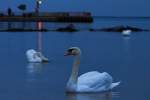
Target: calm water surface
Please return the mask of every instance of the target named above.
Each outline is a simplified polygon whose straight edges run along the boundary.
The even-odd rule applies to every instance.
[[[144,100],[150,100],[149,90],[150,92],[150,77],[149,79],[150,73],[150,60],[149,62],[150,56],[150,32],[142,32],[132,33],[130,37],[124,37],[122,34],[113,32],[112,33],[102,32],[95,32],[81,31],[73,33],[61,32],[48,32],[42,33],[43,37],[43,54],[50,59],[50,63],[44,64],[32,63],[28,63],[25,54],[26,50],[31,49],[29,48],[37,49],[37,32],[22,33],[18,32],[14,33],[1,32],[0,43],[0,99],[3,100]],[[90,94],[65,94],[65,87],[71,71],[73,58],[71,57],[64,57],[63,55],[67,48],[72,46],[77,46],[81,48],[82,54],[80,70],[79,75],[89,71],[96,70],[102,72],[106,71],[113,76],[114,81],[121,81],[122,83],[111,92],[104,93]],[[123,24],[126,25],[132,25],[146,28],[150,28],[150,19],[140,20],[118,19],[97,19],[94,24],[89,25],[95,28],[108,26],[119,25]]]

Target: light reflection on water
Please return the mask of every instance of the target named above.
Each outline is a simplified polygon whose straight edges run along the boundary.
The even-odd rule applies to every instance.
[[[129,66],[130,62],[130,38],[132,37],[128,36],[127,37],[123,37],[123,42],[124,56],[124,66],[127,66],[125,67]]]

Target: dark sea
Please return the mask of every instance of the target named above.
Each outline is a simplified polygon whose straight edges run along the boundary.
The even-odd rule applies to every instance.
[[[28,49],[38,49],[38,32],[0,32],[0,93],[0,100],[150,100],[150,60],[150,32],[133,32],[128,36],[121,35],[123,34],[119,32],[91,32],[86,29],[93,28],[99,28],[115,26],[120,25],[126,25],[133,26],[146,29],[150,29],[150,18],[102,18],[96,17],[93,23],[87,24],[76,23],[75,26],[82,31],[76,32],[42,32],[42,53],[51,61],[48,63],[30,63],[28,62],[25,54]],[[106,72],[112,75],[114,82],[121,81],[121,84],[110,92],[99,93],[79,94],[69,94],[65,93],[66,89],[66,84],[70,75],[73,61],[73,57],[67,57],[63,56],[65,51],[72,46],[79,46],[82,51],[80,70],[80,75],[89,71],[93,71]],[[55,28],[67,25],[67,23],[51,23],[46,27],[51,28]]]

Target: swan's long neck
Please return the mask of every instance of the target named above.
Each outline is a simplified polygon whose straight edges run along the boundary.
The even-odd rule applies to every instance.
[[[78,77],[79,68],[80,62],[80,55],[77,55],[76,57],[75,55],[75,59],[73,64],[72,71],[69,81],[72,81],[73,83],[77,83]]]
[[[78,78],[78,74],[80,62],[80,55],[76,56],[74,61],[71,75],[67,84],[67,91],[69,92],[73,92],[77,90],[77,84]]]
[[[75,56],[75,58],[72,69],[72,72],[68,82],[67,87],[69,91],[74,91],[76,88],[78,79],[78,75],[80,62],[80,55],[76,55],[78,56]]]

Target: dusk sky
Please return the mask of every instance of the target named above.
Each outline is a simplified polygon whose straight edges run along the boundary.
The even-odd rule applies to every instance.
[[[106,16],[150,16],[149,10],[150,8],[150,0],[43,0],[43,4],[41,6],[41,10],[44,11],[48,11],[52,12],[57,11],[87,11],[92,12],[93,15]],[[0,0],[0,11],[6,11],[8,7],[11,7],[13,10],[18,12],[17,6],[22,3],[28,4],[27,5],[27,10],[29,11],[33,11],[34,9],[35,4],[35,0]]]

